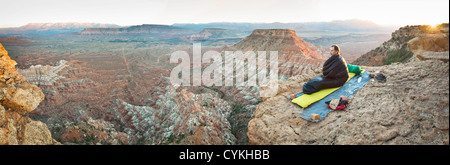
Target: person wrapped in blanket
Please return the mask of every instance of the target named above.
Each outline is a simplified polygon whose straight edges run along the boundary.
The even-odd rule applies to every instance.
[[[349,77],[349,69],[357,70],[360,74],[360,67],[358,66],[347,64],[344,58],[340,54],[340,48],[336,45],[332,45],[330,48],[330,53],[331,57],[324,62],[323,67],[323,74],[315,77],[303,85],[303,94],[311,94],[319,91],[323,89],[339,87],[345,84]],[[296,99],[296,94],[291,94],[289,99]]]

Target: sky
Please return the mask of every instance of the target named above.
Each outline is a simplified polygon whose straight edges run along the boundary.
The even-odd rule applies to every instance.
[[[444,0],[0,0],[2,7],[0,15],[0,27],[16,27],[31,23],[53,23],[62,22],[105,23],[123,25],[157,24],[190,23],[225,22],[253,22],[263,23],[280,22],[284,23],[291,22],[328,22],[334,20],[345,20],[354,19],[367,20],[382,25],[394,25],[399,26],[424,24],[433,25],[449,21],[449,0]]]

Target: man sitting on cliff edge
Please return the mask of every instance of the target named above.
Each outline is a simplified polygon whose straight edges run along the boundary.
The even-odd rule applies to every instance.
[[[311,94],[319,91],[323,89],[339,87],[345,84],[349,77],[349,73],[345,59],[340,55],[340,48],[336,45],[332,45],[330,48],[330,53],[331,57],[323,64],[323,75],[316,76],[308,82],[303,85],[303,93],[307,94]],[[290,97],[292,99],[296,99],[295,94],[291,94]]]

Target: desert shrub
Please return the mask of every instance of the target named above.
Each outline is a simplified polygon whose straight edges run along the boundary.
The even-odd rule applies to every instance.
[[[384,57],[382,61],[383,63],[383,65],[387,65],[398,62],[405,62],[410,59],[413,55],[414,54],[410,51],[408,49],[406,45],[406,44],[402,46],[403,47],[399,49],[392,52],[388,53],[386,57]]]

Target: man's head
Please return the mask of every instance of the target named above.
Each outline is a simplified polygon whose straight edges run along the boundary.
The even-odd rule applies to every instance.
[[[335,45],[332,45],[330,48],[330,55],[333,55],[331,56],[335,55],[339,55],[340,54],[340,50],[339,46]]]

